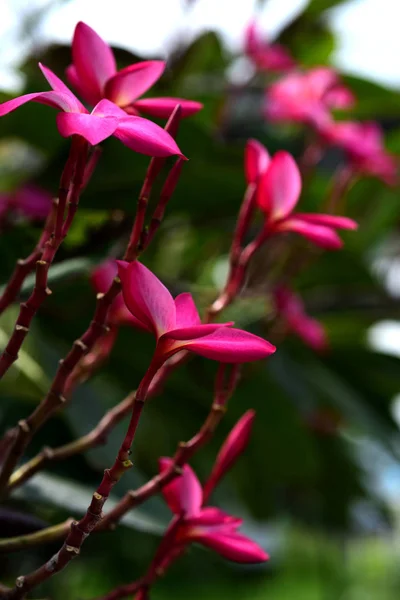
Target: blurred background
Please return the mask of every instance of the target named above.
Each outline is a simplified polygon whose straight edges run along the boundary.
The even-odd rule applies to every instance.
[[[367,176],[351,187],[346,200],[346,214],[360,222],[359,232],[342,235],[346,246],[339,252],[317,252],[291,281],[303,298],[307,312],[324,325],[329,348],[317,353],[294,334],[281,335],[271,298],[270,247],[260,252],[252,263],[246,289],[223,317],[278,344],[278,352],[265,363],[247,366],[227,414],[212,442],[195,457],[193,465],[200,478],[206,478],[222,440],[241,414],[250,407],[258,412],[250,447],[214,495],[214,504],[245,519],[244,530],[272,555],[267,566],[237,567],[198,547],[192,548],[152,590],[153,599],[356,600],[394,600],[400,597],[400,327],[399,312],[400,280],[399,189]],[[284,126],[267,122],[261,113],[265,89],[277,75],[258,71],[244,52],[244,29],[253,18],[267,39],[281,42],[301,66],[334,65],[358,100],[350,118],[376,121],[384,128],[387,149],[400,155],[400,38],[398,34],[400,7],[392,0],[234,0],[164,0],[97,2],[90,0],[1,0],[0,101],[45,87],[37,63],[39,59],[62,77],[70,59],[70,45],[75,24],[82,19],[113,46],[120,67],[148,58],[166,58],[168,66],[164,76],[151,92],[158,96],[179,96],[204,102],[204,110],[183,122],[177,142],[189,159],[163,225],[143,260],[174,292],[191,291],[202,310],[214,299],[224,282],[232,231],[245,188],[243,155],[246,138],[256,137],[272,152],[283,148],[300,157],[308,141],[306,127]],[[45,393],[61,357],[90,320],[95,300],[88,275],[106,256],[118,256],[126,242],[147,162],[145,157],[132,154],[116,140],[107,140],[99,167],[82,198],[79,214],[50,274],[53,294],[41,309],[19,359],[1,383],[0,426],[3,431],[29,412]],[[90,598],[138,577],[149,563],[170,514],[158,496],[133,512],[116,531],[89,538],[79,559],[43,589],[43,596],[66,600]],[[177,442],[196,432],[211,404],[216,364],[196,357],[171,376],[162,395],[149,404],[140,427],[134,455],[135,468],[115,489],[116,497],[148,480],[157,470],[157,457],[174,453]],[[0,511],[0,536],[17,535],[82,513],[104,467],[111,463],[125,427],[124,423],[114,431],[106,445],[47,469],[18,490]],[[103,370],[75,392],[72,403],[44,427],[28,451],[31,456],[45,445],[57,446],[90,431],[107,409],[121,400],[140,380],[153,351],[150,336],[122,327],[113,353]],[[54,111],[32,103],[0,120],[0,192],[9,193],[30,182],[55,195],[69,144],[57,134]],[[0,212],[0,282],[5,282],[18,258],[28,255],[40,232],[41,220],[11,209]],[[300,211],[321,211],[342,156],[330,150],[305,184]],[[3,584],[42,563],[57,546],[0,557],[0,577]],[[1,348],[12,328],[18,308],[12,306],[0,319]],[[22,290],[25,296],[31,292],[33,281],[30,277]]]

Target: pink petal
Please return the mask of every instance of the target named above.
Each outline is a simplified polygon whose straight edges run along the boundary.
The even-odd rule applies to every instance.
[[[326,103],[333,108],[340,109],[348,109],[353,108],[356,103],[356,99],[353,93],[349,89],[342,85],[338,85],[333,88],[326,93],[325,98]]]
[[[132,315],[125,304],[122,293],[119,293],[116,298],[115,298],[109,311],[108,319],[115,325],[127,325],[135,327],[149,331],[145,324]],[[104,293],[108,290],[112,283],[113,279],[117,276],[118,272],[117,266],[115,261],[110,259],[105,261],[92,272],[90,278],[94,289],[99,293]]]
[[[175,319],[176,311],[174,301],[170,293],[167,289],[150,270],[137,261],[131,263],[127,263],[123,261],[117,261],[119,276],[121,280],[124,299],[127,306],[131,313],[142,322],[158,337],[171,329],[175,326]]]
[[[221,526],[229,529],[238,527],[242,524],[242,520],[229,515],[218,508],[214,507],[203,507],[197,516],[186,520],[187,524],[193,527],[198,525],[207,526]],[[204,503],[204,494],[203,496],[203,505]]]
[[[183,467],[183,474],[167,485],[163,487],[162,492],[165,499],[172,512],[179,514],[183,512],[189,517],[193,517],[197,515],[201,509],[202,499],[202,489],[199,480],[188,464]],[[159,463],[160,473],[171,467],[173,461],[168,458],[160,458]]]
[[[269,557],[260,546],[248,538],[240,534],[236,533],[227,534],[221,533],[213,533],[203,532],[200,530],[199,532],[191,535],[191,539],[200,543],[214,550],[222,556],[232,561],[242,563],[255,563],[267,561]]]
[[[173,155],[183,156],[175,141],[168,132],[149,120],[139,117],[131,116],[124,119],[119,122],[118,127],[114,135],[125,145],[131,149],[137,152],[155,157],[163,157]]]
[[[16,210],[31,218],[43,219],[47,217],[52,204],[52,196],[45,190],[34,185],[26,185],[19,189],[16,194],[15,201],[15,206]]]
[[[293,217],[282,222],[277,230],[278,231],[293,231],[305,237],[321,248],[332,250],[339,249],[344,245],[342,241],[335,231],[328,227],[313,224],[297,218]]]
[[[180,340],[180,341],[197,339],[211,334],[221,327],[230,327],[235,323],[231,322],[226,323],[210,324],[201,324],[193,326],[189,326],[182,328],[173,329],[167,332],[163,337],[167,339]]]
[[[183,328],[195,326],[200,325],[201,321],[196,307],[192,295],[189,293],[181,293],[175,298],[176,314],[176,328]]]
[[[194,115],[203,108],[203,104],[199,102],[178,98],[165,97],[161,98],[153,98],[138,100],[134,102],[133,106],[142,113],[158,118],[169,118],[175,107],[179,104],[181,107],[181,117],[188,117]]]
[[[63,93],[70,98],[70,105],[77,107],[71,112],[78,112],[87,113],[86,108],[64,83],[49,69],[43,65],[44,64],[39,63],[39,67],[48,82],[54,91]]]
[[[165,61],[145,61],[131,65],[120,71],[110,78],[105,87],[105,93],[106,97],[120,106],[126,106],[130,104],[151,88],[154,84],[161,76],[165,69]]]
[[[68,137],[75,134],[80,135],[86,139],[91,145],[96,145],[112,135],[115,131],[118,125],[118,119],[115,117],[99,117],[91,114],[71,113],[59,113],[57,116],[57,124],[60,134],[64,137]]]
[[[291,325],[292,330],[301,338],[306,345],[317,351],[325,350],[328,346],[328,342],[325,329],[323,325],[315,319],[305,316],[303,318],[295,320]]]
[[[265,211],[275,220],[287,217],[290,214],[297,203],[301,192],[301,179],[300,172],[296,163],[292,156],[288,153],[284,151],[279,151],[274,156],[267,170],[262,177],[260,183],[258,193],[258,203],[261,209]]]
[[[66,69],[65,74],[66,72],[66,77],[69,83],[84,100],[90,103],[90,89],[89,92],[86,89],[84,82],[81,82],[78,76],[75,66],[71,64]]]
[[[256,183],[259,178],[266,170],[270,162],[270,157],[268,152],[264,146],[261,143],[254,139],[249,139],[246,145],[245,152],[245,173],[248,184],[252,183]]]
[[[305,222],[323,226],[333,228],[354,230],[358,228],[358,224],[353,220],[349,218],[340,216],[328,215],[324,214],[302,213],[296,213],[296,218],[299,218]]]
[[[317,67],[307,72],[304,76],[304,80],[306,84],[312,88],[314,97],[318,97],[322,98],[328,91],[332,87],[337,84],[339,80],[338,75],[334,70],[328,67]]]
[[[107,80],[115,74],[116,70],[115,58],[111,49],[94,30],[84,23],[79,21],[75,29],[72,45],[72,49],[73,63],[76,69],[76,73],[82,86],[82,82],[90,97],[90,101],[93,105],[104,96],[104,87]]]
[[[0,116],[3,116],[13,111],[23,104],[31,101],[47,105],[60,110],[70,112],[74,112],[76,109],[76,104],[71,102],[70,97],[62,93],[51,91],[46,92],[40,92],[27,94],[5,102],[0,105]]]
[[[227,327],[220,327],[213,333],[201,338],[190,340],[182,344],[182,348],[189,350],[207,358],[228,363],[241,363],[261,359],[266,357],[275,352],[276,348],[271,344],[265,340],[250,333],[237,329],[231,329]]]
[[[204,486],[204,502],[206,502],[212,491],[216,486],[224,475],[230,470],[239,457],[244,451],[248,444],[250,437],[255,416],[255,410],[248,410],[239,420],[228,435],[217,456],[214,466],[207,482]]]

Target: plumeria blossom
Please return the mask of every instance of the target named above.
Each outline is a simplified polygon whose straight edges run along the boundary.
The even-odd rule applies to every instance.
[[[11,192],[6,192],[0,193],[0,218],[11,212],[28,218],[34,220],[41,220],[46,218],[51,207],[52,201],[52,196],[45,190],[32,184],[27,184]]]
[[[311,125],[318,129],[331,120],[331,109],[345,109],[350,108],[354,105],[355,99],[351,91],[341,83],[337,73],[332,69],[325,67],[319,67],[303,73],[295,72],[290,73],[271,85],[267,91],[265,103],[265,115],[269,120],[277,122],[285,121],[290,122],[299,122]]]
[[[196,542],[204,545],[214,550],[222,556],[233,561],[243,563],[257,563],[266,561],[269,557],[259,545],[237,531],[241,524],[242,520],[229,515],[217,508],[208,506],[203,507],[203,492],[200,482],[190,466],[185,465],[181,476],[163,488],[162,493],[169,507],[174,514],[181,516],[181,522],[175,533],[173,543],[176,549],[184,547],[190,543]],[[162,457],[159,462],[161,472],[172,467],[172,459]]]
[[[245,151],[245,158],[244,163],[245,175],[248,185],[258,183],[259,179],[267,169],[271,160],[268,151],[261,143],[254,139],[249,139],[246,144]]]
[[[60,111],[57,115],[57,126],[60,133],[64,138],[73,135],[80,135],[92,145],[96,145],[112,135],[116,137],[125,145],[134,151],[152,156],[159,156],[182,155],[174,139],[163,129],[154,123],[141,117],[129,116],[121,109],[112,102],[106,99],[100,100],[90,114],[80,101],[54,73],[43,65],[39,64],[43,74],[53,90],[27,94],[6,102],[0,105],[0,116],[4,116],[26,103],[32,101],[50,106]]]
[[[261,178],[258,186],[257,201],[258,206],[265,214],[264,233],[265,237],[282,232],[295,232],[305,237],[318,246],[327,249],[337,249],[342,247],[342,241],[334,229],[357,229],[357,223],[350,218],[323,214],[305,213],[292,213],[298,202],[301,191],[301,177],[297,164],[291,155],[284,151],[280,151],[275,154]]]
[[[218,484],[221,479],[231,468],[245,449],[248,444],[252,430],[253,425],[256,414],[254,410],[248,410],[239,420],[228,435],[219,452],[210,475],[207,481],[203,487],[203,501],[206,502],[213,490]]]
[[[137,261],[130,263],[117,260],[119,276],[121,280],[124,300],[131,313],[142,323],[142,327],[155,335],[157,342],[155,360],[162,362],[181,350],[188,350],[210,359],[231,363],[240,363],[264,358],[275,351],[275,346],[259,337],[238,329],[231,328],[232,323],[202,324],[191,294],[183,292],[174,299],[167,289],[150,270]]]
[[[331,122],[327,123],[320,132],[327,143],[340,147],[346,152],[348,159],[355,172],[375,176],[381,179],[389,185],[395,185],[397,178],[397,164],[395,158],[385,149],[382,129],[374,122],[357,122],[353,121],[337,122]]]
[[[137,115],[141,113],[147,114],[155,117],[168,118],[178,103],[181,107],[183,117],[193,115],[202,108],[202,103],[177,98],[163,97],[165,98],[138,99],[151,88],[164,72],[166,65],[164,61],[147,61],[136,63],[117,72],[115,56],[109,46],[91,27],[80,21],[75,29],[72,45],[72,52],[73,62],[67,69],[67,78],[70,83],[88,104],[95,105],[104,98],[111,101],[131,114]]]
[[[317,320],[312,318],[305,313],[304,306],[301,298],[285,286],[279,286],[274,293],[276,309],[278,314],[285,322],[289,331],[296,335],[308,346],[317,351],[324,351],[328,346],[328,342],[326,332],[322,324]]]
[[[253,63],[257,69],[274,72],[278,72],[288,70],[295,66],[295,62],[292,58],[289,53],[282,45],[274,43],[274,44],[269,43],[265,38],[261,38],[258,32],[256,23],[253,21],[246,27],[245,36],[244,48],[247,56]]]

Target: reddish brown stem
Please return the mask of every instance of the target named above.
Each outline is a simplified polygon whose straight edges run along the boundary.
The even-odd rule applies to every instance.
[[[86,159],[87,142],[80,140],[73,139],[70,155],[62,176],[59,193],[59,199],[54,232],[46,242],[40,259],[36,261],[36,276],[34,288],[28,300],[20,305],[20,310],[13,333],[6,347],[0,357],[0,379],[18,358],[18,353],[28,332],[33,318],[46,298],[51,294],[51,290],[47,286],[49,270],[58,249],[62,242],[61,231],[59,224],[60,215],[62,215],[74,170],[83,174],[83,170]],[[79,192],[80,182],[75,178],[75,185]],[[0,489],[4,482],[0,474]]]
[[[49,214],[47,218],[41,235],[35,248],[27,258],[18,260],[14,270],[8,282],[0,299],[0,315],[15,301],[26,278],[34,269],[37,261],[41,258],[43,251],[45,245],[49,239],[54,229],[55,223],[55,218],[58,208],[58,199],[54,199]]]

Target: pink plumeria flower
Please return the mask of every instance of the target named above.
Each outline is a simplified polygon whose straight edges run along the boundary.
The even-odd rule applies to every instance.
[[[328,346],[328,342],[326,332],[324,326],[317,320],[312,318],[305,313],[304,306],[300,297],[295,294],[287,286],[280,286],[274,291],[275,303],[279,317],[283,318],[289,330],[300,338],[309,347],[319,352],[326,350]]]
[[[162,492],[169,507],[174,514],[181,517],[181,522],[175,533],[174,544],[177,548],[184,547],[190,543],[196,542],[204,545],[214,550],[222,556],[233,561],[243,563],[254,563],[265,562],[269,557],[259,545],[237,531],[241,524],[241,520],[227,514],[215,507],[203,506],[203,492],[200,482],[190,466],[184,465],[182,475],[163,488]],[[159,462],[161,472],[172,467],[172,459],[162,457]]]
[[[256,23],[253,20],[247,27],[245,31],[245,37],[244,46],[245,52],[248,57],[253,63],[257,69],[274,72],[285,71],[294,67],[296,63],[285,48],[279,44],[271,44],[265,38],[261,38],[258,32]]]
[[[331,109],[345,109],[352,107],[355,101],[352,92],[341,83],[337,73],[332,69],[325,67],[320,67],[307,71],[306,73],[296,72],[290,73],[271,85],[267,91],[265,105],[265,115],[269,120],[277,122],[285,121],[290,122],[300,122],[313,126],[318,129],[329,121],[331,117]]]
[[[41,70],[53,90],[27,94],[6,102],[0,105],[0,116],[4,116],[26,103],[32,101],[51,106],[61,111],[57,115],[57,125],[60,133],[64,138],[73,135],[80,135],[92,145],[96,145],[112,135],[116,137],[125,145],[134,151],[152,156],[162,157],[173,155],[182,155],[174,139],[163,129],[149,120],[139,117],[129,116],[121,109],[113,103],[105,99],[101,100],[90,114],[80,101],[58,77],[49,69],[39,63]]]
[[[91,27],[80,21],[75,29],[72,45],[73,64],[67,68],[67,78],[70,83],[89,104],[94,105],[104,98],[111,101],[131,114],[137,115],[142,113],[161,118],[168,118],[178,103],[181,107],[183,118],[194,114],[202,108],[202,103],[177,98],[163,97],[165,98],[138,99],[150,89],[163,73],[166,65],[164,61],[147,61],[136,63],[117,72],[115,56],[109,46]]]
[[[142,323],[143,327],[155,335],[157,342],[155,361],[162,363],[173,355],[182,350],[188,350],[210,359],[228,363],[240,363],[264,358],[275,352],[275,347],[264,339],[244,331],[231,328],[232,323],[202,324],[191,294],[183,292],[174,299],[168,290],[148,268],[136,261],[129,263],[117,260],[119,275],[121,281],[124,300],[131,313]]]
[[[265,214],[264,237],[283,232],[295,232],[305,237],[318,246],[327,249],[339,249],[344,245],[334,229],[357,229],[357,223],[350,218],[323,214],[305,213],[292,213],[298,202],[301,191],[301,178],[299,168],[291,155],[284,151],[279,151],[272,158],[267,169],[261,177],[258,187],[257,202],[259,207]]]
[[[244,451],[248,444],[252,430],[254,420],[256,414],[254,410],[248,410],[238,421],[229,433],[218,454],[209,478],[203,487],[203,502],[207,502],[210,495],[221,479],[232,467],[239,457]]]
[[[33,220],[42,220],[46,218],[52,205],[52,196],[45,190],[32,184],[27,184],[19,188],[12,192],[8,192],[0,193],[0,217],[10,212],[26,217]]]
[[[395,185],[397,180],[397,172],[398,166],[395,157],[385,150],[382,130],[376,122],[364,122],[366,123],[352,121],[344,122],[332,122],[327,123],[322,129],[321,133],[325,141],[330,144],[340,147],[344,150],[352,167],[356,173],[360,173],[375,176],[381,179],[389,185]]]

